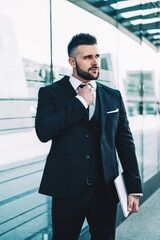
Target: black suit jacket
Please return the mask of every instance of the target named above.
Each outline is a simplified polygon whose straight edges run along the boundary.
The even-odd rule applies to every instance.
[[[74,198],[79,196],[86,182],[87,172],[89,165],[89,160],[87,160],[86,155],[87,150],[85,145],[83,144],[86,138],[86,110],[82,103],[75,97],[76,93],[69,81],[69,77],[66,75],[63,79],[49,86],[44,87],[39,90],[39,95],[36,119],[36,130],[38,137],[42,142],[46,142],[52,139],[52,144],[47,159],[39,191],[44,194],[53,196],[59,198]],[[120,92],[105,86],[97,82],[97,90],[99,95],[101,110],[101,140],[100,144],[101,148],[102,162],[105,182],[108,186],[118,176],[118,165],[116,157],[116,150],[117,150],[124,172],[128,193],[142,193],[141,182],[135,152],[135,147],[128,123],[124,106]]]

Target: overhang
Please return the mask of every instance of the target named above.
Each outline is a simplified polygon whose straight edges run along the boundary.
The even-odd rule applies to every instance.
[[[110,23],[125,33],[139,42],[144,41],[153,48],[157,53],[160,49],[160,1],[156,0],[116,0],[67,0],[91,13],[106,21]]]

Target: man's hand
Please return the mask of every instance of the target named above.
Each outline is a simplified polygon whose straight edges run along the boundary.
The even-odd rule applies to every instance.
[[[84,98],[88,106],[92,103],[94,102],[95,98],[95,92],[93,88],[91,86],[87,85],[85,87],[81,88],[79,86],[78,90],[78,94],[76,94]]]
[[[135,195],[128,195],[128,209],[129,213],[131,213],[138,212],[139,202],[139,196]]]

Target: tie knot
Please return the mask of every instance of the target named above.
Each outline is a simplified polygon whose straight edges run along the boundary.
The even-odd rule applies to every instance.
[[[88,85],[92,86],[89,84],[80,84],[79,87],[82,88]]]

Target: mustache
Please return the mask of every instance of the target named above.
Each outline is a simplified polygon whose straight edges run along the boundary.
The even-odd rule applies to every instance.
[[[92,67],[88,69],[88,71],[94,69],[96,70],[97,68],[99,71],[99,67]]]

